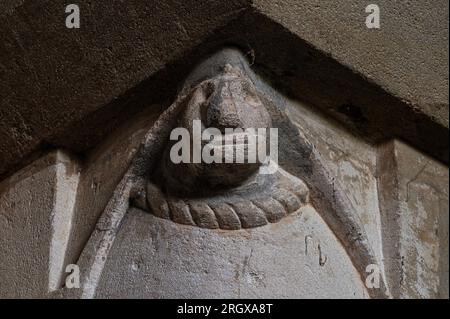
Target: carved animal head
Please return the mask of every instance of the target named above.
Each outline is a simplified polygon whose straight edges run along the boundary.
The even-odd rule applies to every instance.
[[[162,166],[162,171],[165,179],[171,183],[171,187],[181,192],[187,192],[202,185],[206,188],[224,188],[231,187],[241,184],[251,176],[256,173],[267,154],[267,148],[256,154],[259,149],[256,143],[267,145],[267,136],[257,136],[257,129],[267,129],[271,127],[271,119],[265,107],[259,98],[256,90],[250,80],[243,76],[239,69],[226,65],[222,73],[199,84],[193,91],[188,99],[185,110],[178,122],[178,126],[186,129],[189,134],[189,142],[181,151],[190,152],[188,162],[174,163],[171,152],[175,142],[169,143],[165,151]],[[200,155],[206,154],[210,156],[219,157],[220,161],[213,161],[209,163],[203,159],[199,161],[195,154]],[[202,139],[205,133],[209,133],[210,139]],[[237,159],[239,152],[243,154],[241,160]],[[254,160],[249,160],[252,151]],[[265,139],[263,144],[261,139]]]

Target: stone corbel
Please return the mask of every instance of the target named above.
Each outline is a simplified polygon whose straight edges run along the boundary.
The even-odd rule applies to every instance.
[[[243,228],[253,228],[280,221],[284,217],[297,211],[303,206],[312,205],[345,248],[355,267],[364,281],[367,265],[379,264],[351,204],[338,183],[323,165],[320,154],[291,122],[277,101],[251,70],[245,58],[235,49],[225,49],[211,57],[195,68],[183,85],[174,103],[166,109],[145,136],[130,166],[117,186],[77,264],[84,268],[81,298],[93,298],[101,275],[121,222],[131,205],[147,211],[156,216],[181,224],[210,229],[222,229],[230,232]],[[274,174],[261,174],[261,169],[265,164],[222,164],[188,163],[174,164],[168,159],[171,147],[170,134],[175,127],[183,127],[192,132],[192,120],[201,120],[203,130],[208,127],[257,128],[277,128],[279,133],[279,155],[278,168]],[[382,279],[380,289],[368,290],[372,298],[385,298],[389,295]]]

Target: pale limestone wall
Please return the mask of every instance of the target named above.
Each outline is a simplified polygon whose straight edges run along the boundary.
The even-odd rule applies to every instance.
[[[0,297],[16,298],[45,297],[61,288],[66,277],[66,265],[76,263],[97,222],[98,218],[111,195],[117,182],[126,169],[139,144],[146,127],[153,123],[157,113],[145,111],[132,120],[125,123],[117,133],[106,140],[100,148],[93,152],[86,162],[79,161],[68,155],[63,150],[49,153],[0,183]]]
[[[147,127],[152,125],[158,113],[155,105],[155,111],[151,110],[145,110],[139,114],[133,119],[124,123],[117,131],[106,139],[99,148],[93,151],[85,162],[77,190],[76,199],[72,221],[72,227],[70,231],[70,240],[67,249],[67,263],[76,263],[98,220],[113,192],[117,184],[128,167],[139,146]]]
[[[315,210],[311,207],[304,207],[294,214],[277,223],[253,229],[233,231],[212,230],[176,224],[135,209],[130,210],[124,220],[104,269],[96,294],[98,298],[351,298],[368,298],[365,286],[342,246]]]
[[[381,242],[381,222],[377,190],[376,167],[376,148],[356,137],[346,130],[338,123],[317,113],[308,103],[287,99],[287,111],[290,118],[308,140],[312,142],[321,154],[324,163],[334,176],[337,185],[341,185],[355,210],[359,222],[365,231],[377,257],[381,269],[383,269],[383,256]]]
[[[380,146],[378,161],[379,189],[383,222],[383,243],[386,262],[388,266],[393,296],[398,297],[423,298],[448,298],[448,256],[449,176],[448,167],[417,151],[405,144],[398,141],[393,141]]]
[[[61,288],[65,266],[65,257],[70,235],[72,216],[75,203],[75,198],[79,176],[78,164],[62,152],[58,151],[49,154],[31,164],[0,184],[0,298],[31,298],[44,297],[50,292]]]
[[[222,231],[202,230],[165,221],[135,209],[130,210],[122,224],[101,276],[96,297],[309,297],[319,298],[324,297],[365,298],[367,294],[364,283],[355,271],[341,245],[314,209],[306,208],[279,224],[233,233]],[[397,140],[375,148],[353,137],[338,125],[311,111],[307,104],[287,100],[288,114],[323,156],[324,162],[334,173],[355,207],[388,279],[388,284],[393,297],[412,298],[434,298],[448,296],[448,168]],[[84,207],[77,218],[82,219],[95,212],[95,193],[87,192],[78,181],[87,180],[92,188],[91,176],[101,176],[110,165],[102,165],[110,149],[119,160],[114,165],[124,165],[123,157],[131,150],[120,146],[126,141],[136,144],[140,135],[129,134],[134,128],[119,132],[124,138],[112,137],[92,158],[92,164],[84,165],[80,176],[78,163],[61,152],[51,153],[1,183],[0,219],[2,230],[2,277],[0,291],[3,297],[43,297],[60,285],[59,279],[64,277],[63,259],[74,254],[70,247],[81,244],[69,240],[69,233],[86,232],[87,228],[76,226],[73,215],[74,207]],[[79,289],[64,289],[50,294],[56,297],[80,297]],[[138,121],[134,126],[137,130],[145,124]],[[113,175],[120,174],[120,170],[108,171]],[[401,265],[400,273],[395,273],[397,265]],[[75,255],[87,248],[82,245]],[[84,192],[94,197],[80,196]],[[104,183],[110,182],[106,173]]]
[[[232,43],[246,50],[252,49],[257,62],[280,83],[291,84],[291,93],[326,102],[326,108],[336,108],[349,101],[375,115],[376,119],[368,118],[369,122],[387,122],[384,130],[397,127],[413,142],[443,157],[448,149],[444,144],[448,126],[448,1],[401,1],[377,0],[381,13],[381,30],[370,30],[365,27],[365,7],[371,1],[351,0],[234,0],[230,1],[166,0],[129,0],[122,2],[78,0],[82,14],[82,29],[78,32],[64,28],[65,1],[27,0],[4,0],[0,2],[1,63],[3,67],[0,82],[2,120],[0,124],[0,174],[6,174],[40,147],[42,142],[53,143],[85,152],[117,127],[117,118],[130,114],[117,111],[117,104],[125,111],[133,107],[117,98],[149,78],[152,89],[145,95],[154,102],[168,97],[167,91],[178,83],[186,70],[207,51]],[[398,121],[394,127],[383,116],[388,109],[390,114],[398,109],[426,114],[420,125],[429,133],[415,135],[411,120]],[[366,82],[367,79],[405,103],[396,104],[390,99],[370,96],[364,100],[359,94],[380,93]],[[431,122],[439,123],[444,129],[437,134]],[[181,65],[183,70],[172,71],[172,64]],[[85,133],[91,138],[82,139]]]
[[[196,72],[208,74],[224,56],[237,65],[242,62],[242,67],[266,100],[272,102],[280,113],[286,114],[298,135],[287,135],[292,143],[310,142],[316,160],[332,180],[322,197],[336,201],[335,192],[343,193],[349,202],[343,211],[319,210],[310,204],[277,223],[257,228],[227,231],[182,225],[159,218],[129,205],[131,186],[122,181],[147,133],[158,124],[155,120],[161,113],[160,105],[152,105],[122,121],[119,129],[110,134],[84,156],[70,156],[61,150],[51,152],[0,182],[0,297],[110,298],[115,297],[197,297],[368,298],[371,291],[364,286],[366,275],[355,265],[368,256],[366,252],[349,252],[350,238],[341,235],[349,225],[339,225],[330,215],[350,216],[351,225],[362,230],[355,242],[367,235],[367,251],[373,252],[375,261],[387,286],[387,295],[396,298],[431,298],[448,297],[448,167],[412,146],[391,137],[382,144],[371,144],[366,137],[355,134],[315,106],[298,98],[287,98],[270,86],[250,68],[236,49],[225,49]],[[67,264],[76,264],[81,268],[81,288],[63,288]],[[147,99],[132,94],[131,104],[144,105]],[[70,138],[90,140],[92,136],[73,131]],[[396,87],[399,95],[408,97],[408,87]],[[265,10],[268,15],[281,20],[279,13]],[[425,135],[415,125],[411,130],[419,136]],[[318,188],[328,186],[328,181],[320,180]],[[266,6],[266,1],[258,1],[259,11]],[[307,166],[307,161],[288,164]],[[367,90],[365,98],[370,99],[373,91]],[[155,145],[163,138],[156,133]],[[324,176],[311,174],[312,179]],[[293,151],[288,146],[283,152]]]

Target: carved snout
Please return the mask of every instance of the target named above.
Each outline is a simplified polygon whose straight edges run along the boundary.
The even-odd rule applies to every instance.
[[[271,124],[270,116],[259,98],[256,90],[251,82],[247,79],[239,75],[238,71],[233,69],[229,66],[227,66],[223,75],[218,77],[213,83],[214,88],[206,103],[207,108],[205,121],[206,127],[214,127],[220,129],[223,133],[226,128],[240,128],[244,129],[251,128],[269,128]]]

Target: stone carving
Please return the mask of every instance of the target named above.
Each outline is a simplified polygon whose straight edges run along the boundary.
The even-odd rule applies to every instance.
[[[169,219],[181,224],[194,225],[205,228],[217,228],[231,230],[243,228],[249,228],[266,225],[268,223],[275,223],[285,216],[294,212],[307,203],[308,197],[308,189],[304,183],[287,173],[278,172],[273,177],[257,176],[246,184],[236,189],[230,190],[210,197],[196,198],[183,198],[168,196],[161,192],[159,188],[152,183],[147,183],[146,193],[149,209],[145,204],[138,207],[149,210],[155,215],[162,218]]]
[[[279,221],[283,217],[296,211],[308,201],[308,189],[302,181],[279,168],[274,175],[259,174],[261,162],[248,163],[248,154],[243,163],[194,163],[182,163],[174,164],[169,155],[173,143],[168,143],[159,167],[146,186],[145,191],[139,193],[141,198],[136,198],[135,204],[159,217],[172,220],[180,224],[195,225],[205,228],[218,228],[230,230],[255,227]],[[178,121],[178,125],[187,128],[191,134],[193,130],[192,124],[195,119],[203,122],[202,129],[213,127],[223,131],[222,138],[233,141],[233,137],[245,147],[245,141],[239,141],[239,133],[225,134],[225,128],[255,128],[269,128],[271,124],[270,116],[260,100],[252,83],[244,77],[239,69],[226,65],[222,73],[215,77],[202,82],[194,88],[183,113]],[[220,153],[225,157],[226,151]],[[222,144],[222,148],[227,146]]]
[[[207,60],[193,71],[186,81],[176,100],[159,118],[145,136],[138,152],[107,205],[78,262],[87,269],[84,280],[82,297],[87,298],[93,297],[108,255],[122,220],[131,204],[148,211],[156,216],[179,223],[204,228],[233,230],[256,227],[275,222],[299,209],[303,205],[310,204],[320,213],[323,220],[341,242],[364,282],[366,266],[378,263],[358,218],[340,186],[322,164],[320,155],[296,127],[292,124],[283,111],[283,106],[273,99],[270,92],[256,86],[257,81],[241,54],[223,52]],[[226,165],[184,164],[176,166],[166,160],[171,145],[169,136],[173,128],[181,126],[191,130],[190,121],[200,119],[205,127],[215,125],[220,129],[229,125],[236,128],[266,128],[271,126],[279,129],[280,154],[278,171],[273,175],[261,175],[260,170],[266,164],[238,164]],[[381,277],[380,288],[368,291],[372,298],[388,298],[388,292]],[[326,262],[321,257],[321,266]]]

